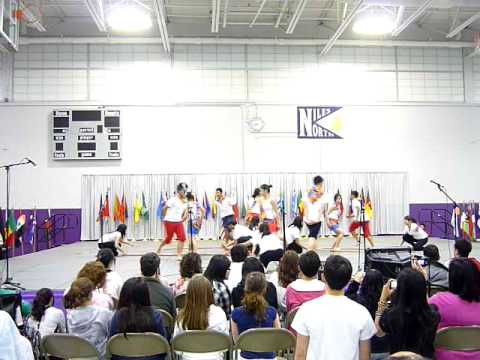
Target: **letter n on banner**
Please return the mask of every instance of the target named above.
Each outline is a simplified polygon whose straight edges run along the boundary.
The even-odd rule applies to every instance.
[[[322,106],[312,107],[299,106],[297,109],[297,138],[306,139],[344,139],[337,133],[341,128],[341,118],[333,118],[332,114],[343,108],[341,107]]]

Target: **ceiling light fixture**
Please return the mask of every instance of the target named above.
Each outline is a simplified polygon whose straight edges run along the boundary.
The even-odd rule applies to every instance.
[[[373,8],[365,11],[357,16],[352,28],[355,33],[367,35],[382,35],[391,33],[395,26],[395,19],[393,15],[381,8]]]
[[[136,6],[118,6],[110,10],[107,16],[107,22],[110,28],[113,30],[121,32],[139,32],[144,31],[152,27],[152,20],[150,14]]]

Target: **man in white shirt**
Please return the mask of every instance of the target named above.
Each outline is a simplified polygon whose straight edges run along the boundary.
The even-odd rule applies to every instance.
[[[354,190],[351,193],[351,214],[348,216],[352,221],[349,227],[349,231],[355,239],[356,241],[360,241],[358,230],[361,227],[364,235],[372,247],[374,247],[374,243],[371,236],[369,223],[370,219],[366,211],[362,210],[362,204],[359,199],[359,195],[358,191]]]
[[[231,292],[241,281],[242,279],[242,268],[245,260],[248,256],[248,251],[246,246],[242,245],[236,245],[231,248],[230,254],[232,261],[230,265],[230,270],[228,278],[224,281]]]
[[[297,340],[295,356],[295,360],[368,360],[370,356],[370,338],[376,334],[376,328],[371,316],[366,308],[344,296],[344,289],[350,280],[352,273],[352,268],[349,260],[339,255],[329,256],[325,264],[323,277],[326,283],[326,291],[325,295],[305,303],[300,307],[291,326],[297,333]]]
[[[177,245],[177,260],[182,260],[184,244],[186,239],[184,223],[187,219],[187,212],[188,204],[186,200],[186,192],[188,188],[187,184],[183,183],[178,183],[176,190],[176,194],[173,198],[168,199],[162,211],[165,229],[165,236],[156,253],[160,254],[163,247],[171,243],[174,235],[176,235]]]

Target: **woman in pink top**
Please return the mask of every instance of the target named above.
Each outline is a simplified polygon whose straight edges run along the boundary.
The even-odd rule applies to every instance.
[[[441,317],[438,329],[451,326],[480,326],[480,273],[472,259],[462,258],[456,258],[450,263],[449,270],[449,291],[438,293],[429,299],[429,303],[436,306]],[[467,360],[480,359],[480,352],[459,352],[440,350],[435,350],[436,360]]]
[[[325,291],[325,285],[322,281],[318,280],[318,272],[321,265],[320,259],[317,253],[313,251],[308,251],[300,256],[299,261],[299,278],[291,283],[287,288],[285,297],[286,301],[286,308],[287,312],[298,307],[304,303],[324,295]]]

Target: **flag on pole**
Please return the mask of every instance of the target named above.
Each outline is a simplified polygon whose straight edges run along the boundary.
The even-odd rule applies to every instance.
[[[4,234],[5,226],[3,221],[3,217],[1,216],[2,212],[2,210],[0,207],[0,246],[3,246],[4,244]]]
[[[459,232],[457,215],[458,207],[455,207],[452,211],[451,226],[452,224],[453,229],[453,233],[455,237],[457,237],[459,236]]]
[[[140,219],[142,206],[137,196],[135,199],[133,209],[134,207],[134,223],[136,224],[138,223]]]
[[[462,233],[462,235],[463,239],[467,239],[468,237],[469,228],[468,221],[467,213],[464,211],[463,210],[460,219],[460,226]]]
[[[101,194],[100,199],[98,214],[96,221],[99,222],[102,218],[103,220],[103,194]]]
[[[142,193],[142,200],[141,215],[144,220],[147,221],[149,220],[149,211],[147,206],[145,196],[143,191]]]
[[[295,189],[292,193],[290,204],[290,209],[291,219],[293,222],[293,218],[297,216],[298,209],[297,206],[297,196],[296,191]]]
[[[217,209],[216,200],[214,196],[214,200],[213,198],[211,209],[212,217],[214,220],[217,216]]]
[[[303,197],[301,189],[298,193],[297,198],[296,205],[297,203],[298,215],[301,216],[303,219],[304,213],[304,205],[302,197]]]
[[[284,198],[283,193],[284,192],[280,193],[280,196],[277,202],[277,206],[280,212],[283,213],[284,209]]]
[[[205,219],[208,219],[208,217],[211,211],[210,203],[209,202],[207,193],[205,191],[203,201],[203,206],[205,210]]]
[[[16,223],[14,214],[13,210],[10,209],[7,215],[7,222],[6,226],[5,237],[6,239],[5,244],[7,248],[13,246],[15,241],[15,233]]]
[[[26,240],[28,243],[32,245],[33,244],[34,236],[36,228],[37,221],[36,218],[36,210],[35,208],[32,214],[31,214],[29,218],[30,222],[30,226],[29,231],[27,235]]]
[[[163,219],[163,218],[162,214],[165,203],[163,196],[163,195],[162,191],[160,194],[160,198],[156,213],[156,217],[161,220]]]
[[[370,197],[369,192],[370,191],[368,191],[366,196],[364,208],[367,219],[372,220],[373,218],[373,208]]]
[[[129,217],[128,208],[128,204],[127,200],[125,196],[123,196],[122,199],[123,204],[124,216],[125,221],[123,222],[127,221],[128,217]]]
[[[21,210],[19,216],[17,219],[15,233],[15,239],[20,243],[22,242],[23,238],[24,231],[26,220],[26,215],[21,213]]]
[[[122,194],[122,198],[120,202],[119,203],[119,222],[124,224],[125,222],[125,199],[124,194]]]
[[[121,217],[120,206],[120,201],[117,194],[116,193],[114,197],[113,212],[113,218],[114,222],[119,222]]]
[[[353,191],[350,191],[349,202],[349,209],[348,216],[351,217],[353,216],[353,206],[352,202],[351,193]]]
[[[243,200],[245,201],[242,201],[240,212],[240,216],[241,218],[245,218],[247,214],[247,208],[246,204],[248,200],[246,199]]]
[[[107,222],[110,218],[110,211],[109,202],[108,193],[106,193],[105,200],[104,205],[103,203],[102,216],[104,221],[106,220]]]

